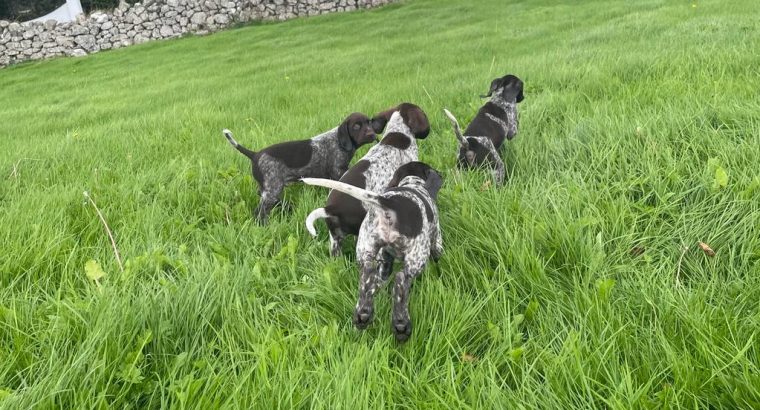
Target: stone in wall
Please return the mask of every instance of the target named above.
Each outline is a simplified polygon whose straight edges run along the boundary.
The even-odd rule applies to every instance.
[[[100,51],[125,47],[154,40],[175,38],[190,33],[201,35],[220,30],[238,22],[247,22],[255,20],[285,20],[293,18],[376,7],[395,1],[393,0],[152,0],[147,0],[144,4],[130,5],[123,1],[111,12],[96,11],[88,16],[81,15],[72,23],[58,23],[54,21],[23,23],[0,21],[0,67],[28,60],[36,60],[61,56],[82,56]]]

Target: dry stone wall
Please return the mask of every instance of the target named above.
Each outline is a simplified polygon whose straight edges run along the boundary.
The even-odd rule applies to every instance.
[[[74,23],[59,23],[55,21],[21,23],[0,21],[0,67],[28,60],[36,60],[61,56],[82,56],[104,50],[120,48],[153,40],[173,38],[189,33],[202,35],[223,29],[235,23],[259,20],[286,20],[291,18],[374,7],[389,3],[394,0],[167,0],[150,0],[142,4],[130,5],[124,2],[111,12],[94,12],[88,16],[80,15]]]

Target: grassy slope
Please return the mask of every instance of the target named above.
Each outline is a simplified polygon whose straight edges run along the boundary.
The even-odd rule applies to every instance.
[[[396,405],[410,407],[524,407],[760,406],[760,237],[758,159],[760,155],[760,104],[756,100],[760,43],[754,1],[640,1],[532,2],[420,0],[378,10],[242,28],[206,37],[148,44],[87,57],[24,65],[0,72],[0,407],[188,406],[357,408]],[[447,254],[414,285],[411,307],[416,332],[408,344],[398,347],[389,331],[389,300],[380,296],[375,325],[360,334],[351,325],[357,274],[351,258],[329,260],[324,226],[318,241],[310,239],[303,226],[304,215],[324,201],[326,191],[295,186],[286,192],[292,208],[274,213],[270,227],[257,227],[248,220],[256,199],[246,160],[229,147],[219,131],[228,126],[252,149],[287,138],[306,137],[335,126],[348,111],[375,112],[405,99],[422,105],[432,120],[433,134],[421,144],[422,158],[447,172],[440,203]],[[466,123],[474,114],[491,79],[511,71],[526,80],[520,135],[505,150],[512,178],[504,189],[479,192],[486,174],[453,171],[455,140],[440,110],[446,105]],[[91,192],[114,231],[128,269],[121,274],[96,215],[83,201],[82,190]],[[97,259],[107,273],[100,289],[84,275],[85,261]],[[699,240],[712,244],[718,255],[710,259],[695,247]],[[725,188],[713,187],[718,166],[729,175]],[[630,254],[633,247],[646,249],[641,257]]]

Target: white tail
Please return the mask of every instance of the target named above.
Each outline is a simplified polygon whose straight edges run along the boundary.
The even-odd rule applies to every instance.
[[[235,147],[236,147],[239,145],[237,141],[233,138],[233,136],[232,132],[228,129],[223,129],[223,133],[230,143]]]
[[[373,192],[338,181],[328,179],[316,178],[300,178],[305,183],[311,185],[321,186],[339,191],[351,196],[363,202],[378,206],[382,206],[379,201],[380,195]]]
[[[307,217],[305,223],[306,223],[306,227],[308,231],[313,237],[317,237],[317,233],[313,223],[317,220],[325,218],[329,216],[324,208],[318,208],[311,212]]]
[[[466,149],[469,149],[469,144],[466,138],[462,134],[459,123],[458,122],[451,112],[444,108],[444,113],[448,118],[452,125],[455,134],[461,146]]]
[[[231,145],[238,151],[246,156],[253,161],[257,160],[256,159],[256,152],[252,151],[241,145],[233,138],[232,132],[228,129],[223,129],[222,131],[225,136]]]

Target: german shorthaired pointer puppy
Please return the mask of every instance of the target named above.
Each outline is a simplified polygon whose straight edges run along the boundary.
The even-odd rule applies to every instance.
[[[480,109],[463,134],[456,119],[447,109],[443,110],[451,122],[459,142],[458,166],[462,168],[473,168],[486,164],[492,168],[493,177],[496,184],[503,183],[505,175],[505,167],[499,153],[505,138],[510,140],[516,136],[519,124],[517,110],[517,104],[523,100],[523,82],[517,77],[510,74],[492,81],[488,94],[480,98],[492,97]]]
[[[351,113],[340,126],[307,140],[290,141],[276,144],[255,152],[248,149],[238,143],[228,129],[223,130],[224,135],[235,148],[250,159],[252,163],[252,173],[259,186],[260,202],[254,213],[259,223],[266,224],[270,212],[275,205],[280,202],[285,185],[302,177],[315,177],[337,179],[344,174],[355,152],[358,147],[376,140],[376,135],[368,117],[360,113]]]
[[[430,129],[428,118],[421,108],[411,103],[402,103],[396,107],[378,114],[372,120],[375,131],[379,133],[385,128],[385,133],[380,143],[372,147],[364,157],[354,165],[342,177],[339,181],[375,192],[382,192],[388,184],[397,168],[404,164],[418,159],[418,149],[415,139],[426,139]],[[349,234],[357,235],[366,214],[365,206],[358,200],[342,192],[336,190],[330,192],[325,207],[316,209],[309,214],[306,220],[306,227],[313,237],[317,235],[313,223],[318,219],[325,218],[330,232],[330,254],[335,257],[340,256],[342,240]]]
[[[343,182],[322,179],[304,178],[304,183],[322,186],[345,193],[365,204],[368,208],[368,213],[361,226],[356,246],[357,260],[360,266],[359,294],[353,320],[358,329],[365,329],[373,319],[374,309],[374,296],[378,289],[386,283],[392,272],[394,258],[403,259],[403,270],[396,273],[393,294],[392,330],[397,340],[403,342],[411,336],[412,327],[408,306],[412,281],[419,276],[430,257],[437,261],[443,250],[436,200],[442,181],[440,174],[428,165],[414,161],[399,167],[388,187],[381,195]]]

